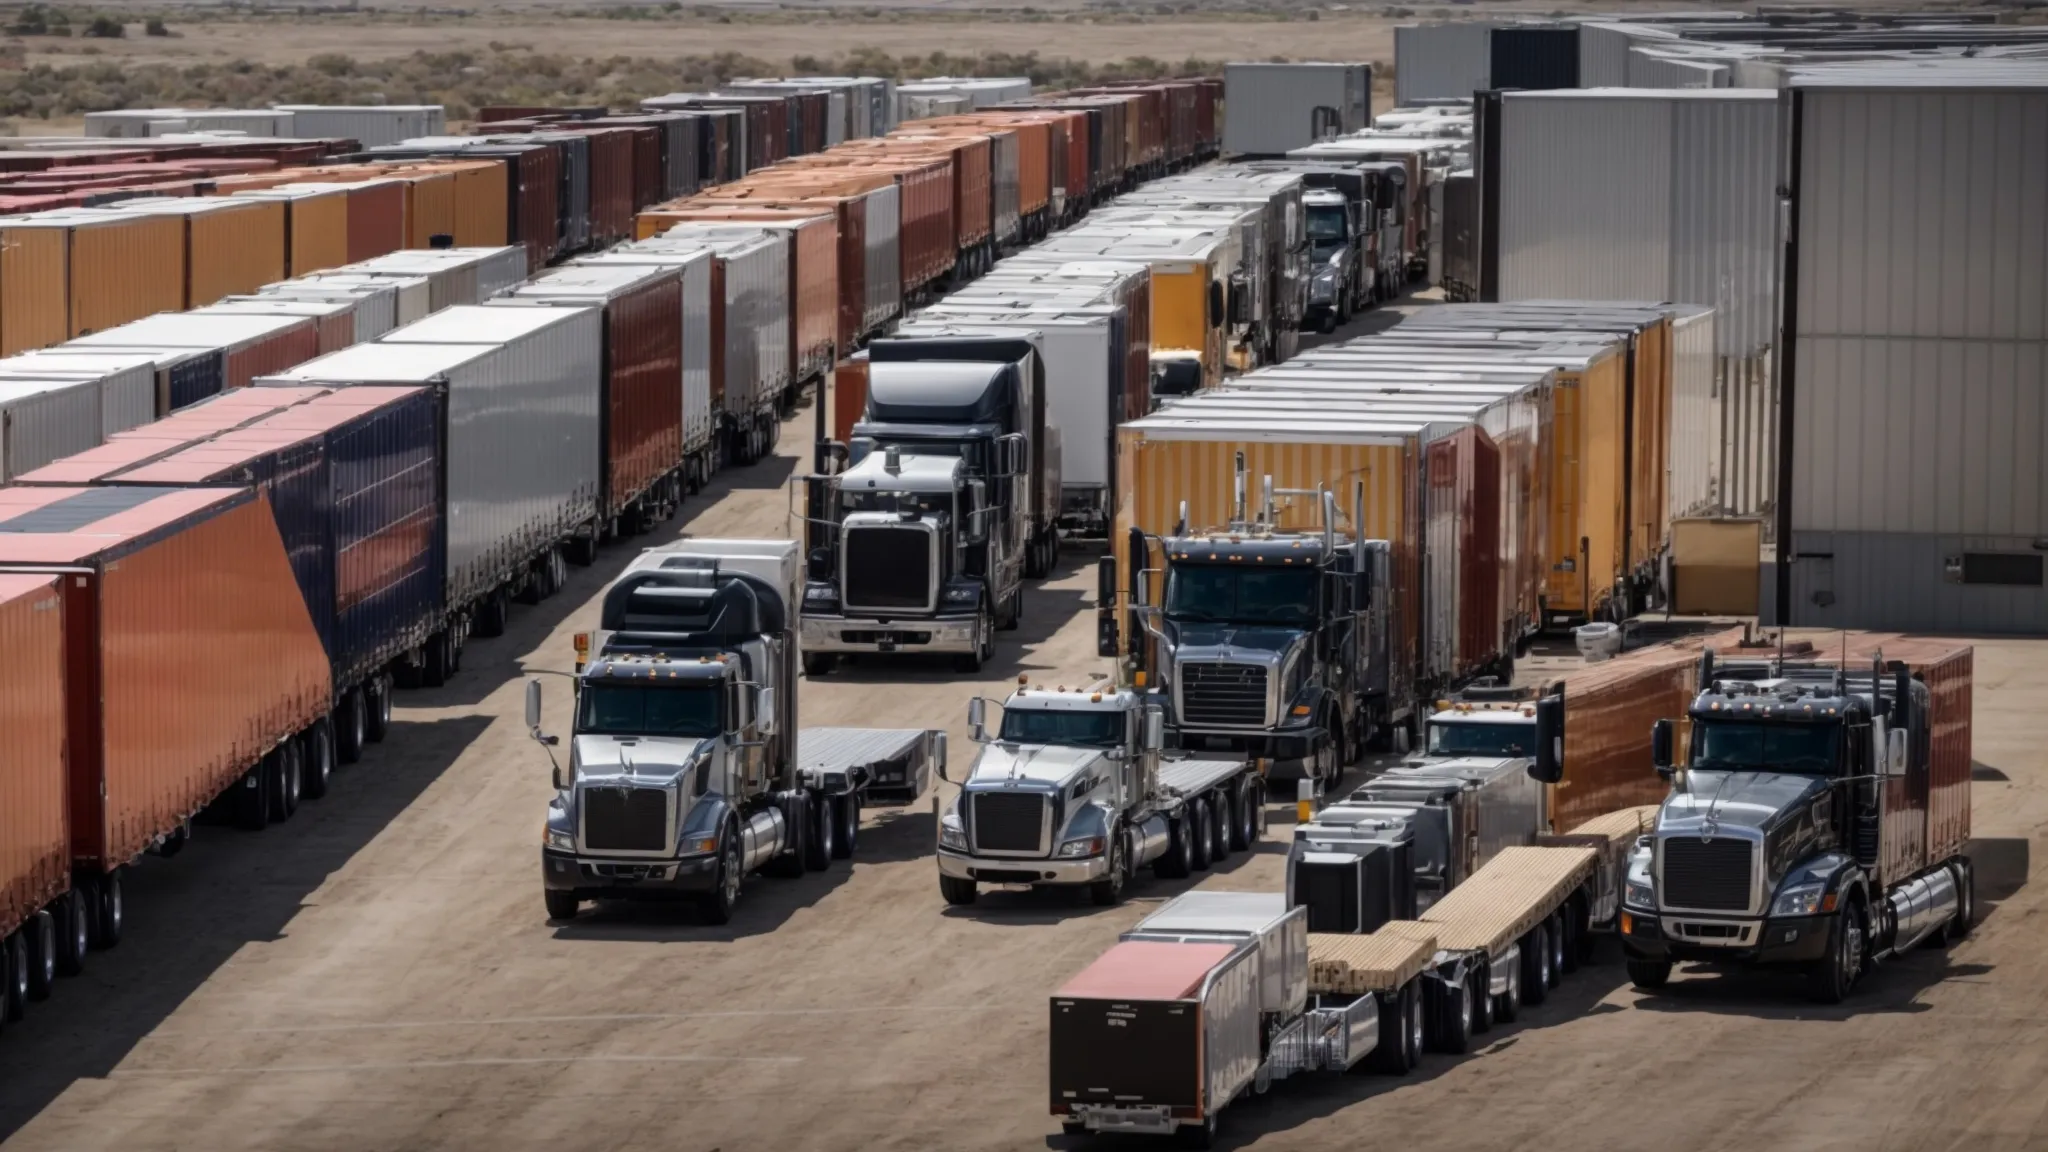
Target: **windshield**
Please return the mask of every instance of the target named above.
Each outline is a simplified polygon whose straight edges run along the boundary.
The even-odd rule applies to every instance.
[[[1428,728],[1427,753],[1432,756],[1459,757],[1510,758],[1530,755],[1534,743],[1535,723],[1467,723],[1432,721]]]
[[[1178,566],[1170,568],[1165,608],[1170,619],[1185,622],[1221,622],[1251,624],[1281,624],[1305,627],[1314,625],[1317,600],[1316,571],[1299,568],[1288,570],[1220,565]]]
[[[585,684],[580,691],[576,728],[578,734],[609,735],[709,737],[720,734],[720,690],[715,687],[660,688],[615,684]]]
[[[906,493],[867,490],[869,491],[842,491],[842,507],[845,512],[879,512],[894,513],[909,511],[922,515],[951,514],[954,498],[950,492]]]
[[[1340,241],[1345,237],[1347,229],[1346,210],[1341,206],[1317,206],[1308,208],[1306,215],[1307,230],[1310,241],[1318,243]]]
[[[1695,722],[1692,739],[1692,768],[1715,770],[1744,770],[1765,769],[1788,773],[1827,774],[1833,771],[1840,728],[1835,724]]]
[[[965,459],[970,468],[977,468],[981,459],[981,441],[975,440],[910,438],[896,436],[890,441],[903,449],[903,454],[933,457],[956,457]],[[855,436],[848,445],[848,468],[859,463],[872,453],[887,446],[879,443],[872,438]]]
[[[1083,710],[1005,709],[999,738],[1006,742],[1033,744],[1075,745],[1111,748],[1123,746],[1125,736],[1124,712],[1119,711]]]

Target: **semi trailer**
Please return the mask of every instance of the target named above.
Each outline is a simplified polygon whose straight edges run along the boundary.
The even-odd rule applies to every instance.
[[[853,855],[864,796],[877,783],[915,789],[946,759],[946,735],[922,730],[799,729],[798,720],[800,548],[794,541],[692,539],[644,551],[604,593],[598,631],[578,635],[572,744],[566,764],[552,753],[560,738],[542,731],[542,683],[532,679],[526,687],[526,725],[554,764],[555,797],[548,807],[542,861],[546,913],[553,919],[572,919],[586,900],[695,902],[709,923],[731,920],[748,876],[760,871],[795,878]]]
[[[1265,779],[1244,757],[1206,757],[1162,749],[1166,708],[1159,694],[1101,683],[1070,692],[1021,685],[1002,705],[1002,721],[993,736],[986,729],[986,700],[975,698],[968,707],[972,738],[983,747],[942,812],[936,799],[940,891],[950,905],[973,904],[982,883],[1085,888],[1098,906],[1117,905],[1139,869],[1150,865],[1161,878],[1183,878],[1255,845],[1264,830]]]

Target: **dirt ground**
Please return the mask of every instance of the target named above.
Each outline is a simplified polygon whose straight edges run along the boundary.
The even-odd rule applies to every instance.
[[[798,880],[753,880],[733,925],[707,928],[689,914],[607,907],[552,926],[542,912],[537,857],[549,766],[521,729],[521,670],[568,668],[571,632],[594,625],[597,593],[626,557],[615,548],[551,602],[518,612],[506,637],[473,645],[450,687],[405,695],[391,737],[288,824],[256,836],[209,828],[175,861],[147,860],[131,878],[128,939],[0,1039],[0,1128],[9,1149],[496,1150],[664,1149],[670,1152],[1000,1150],[1070,1147],[1046,1115],[1046,995],[1182,883],[1142,882],[1126,907],[1103,911],[1055,894],[991,893],[974,909],[947,909],[936,892],[930,807],[869,811],[856,860]],[[1613,952],[1467,1058],[1429,1057],[1409,1079],[1350,1077],[1292,1084],[1227,1115],[1225,1146],[1353,1152],[1365,1133],[1398,1133],[1403,1148],[1487,1152],[1534,1147],[1704,1149],[2038,1148],[2047,1140],[2048,986],[2033,852],[2048,820],[2047,643],[1995,640],[1977,647],[1977,847],[1983,922],[1966,944],[1885,964],[1845,1008],[1813,1008],[1787,980],[1684,974],[1656,998],[1629,991]],[[911,664],[851,668],[803,686],[803,723],[945,727],[963,759],[965,699],[1001,692],[1022,671],[1039,683],[1077,682],[1105,665],[1094,656],[1089,556],[1071,551],[1057,575],[1029,591],[1024,625],[979,678]],[[806,411],[791,424],[783,455],[724,476],[668,530],[703,535],[782,536]],[[1198,879],[1210,888],[1269,889],[1279,886],[1289,810],[1276,804],[1267,841]],[[549,727],[565,726],[567,697],[549,677]]]

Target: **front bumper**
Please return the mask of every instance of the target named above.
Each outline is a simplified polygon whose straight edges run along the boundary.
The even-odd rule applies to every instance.
[[[980,620],[977,616],[921,618],[884,621],[841,617],[805,615],[801,621],[802,646],[806,651],[821,653],[880,653],[903,652],[970,653],[978,650]]]
[[[1320,728],[1290,729],[1282,732],[1264,731],[1221,731],[1183,728],[1171,732],[1167,743],[1172,747],[1195,752],[1221,752],[1249,758],[1260,758],[1278,761],[1300,761],[1312,756],[1324,731]]]
[[[709,855],[667,860],[626,859],[586,856],[543,848],[543,877],[546,890],[572,892],[579,899],[657,900],[683,898],[711,891],[715,885],[717,857]]]
[[[1626,956],[1632,959],[1680,962],[1715,962],[1759,966],[1800,966],[1825,957],[1835,914],[1780,918],[1719,918],[1677,913],[1650,913],[1623,908],[1620,934]]]
[[[1037,858],[980,858],[941,849],[937,853],[940,872],[945,876],[988,883],[1045,885],[1084,885],[1108,876],[1109,864],[1106,856],[1055,859]]]

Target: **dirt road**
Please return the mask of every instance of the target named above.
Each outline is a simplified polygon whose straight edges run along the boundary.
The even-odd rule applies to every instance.
[[[287,825],[256,836],[208,828],[179,859],[145,862],[131,880],[129,938],[0,1040],[0,1129],[12,1150],[661,1149],[676,1152],[1025,1149],[1068,1146],[1045,1115],[1045,995],[1180,884],[1147,881],[1116,911],[1044,894],[991,894],[975,909],[947,910],[936,893],[929,808],[869,811],[857,860],[799,880],[755,880],[733,925],[708,929],[686,912],[590,910],[569,926],[545,922],[536,870],[548,764],[520,730],[520,669],[568,667],[570,632],[594,623],[596,592],[625,559],[615,548],[556,600],[518,614],[507,637],[474,645],[449,688],[406,695],[392,736]],[[2040,1082],[2048,1067],[2048,985],[2040,885],[2026,886],[2048,811],[2046,645],[1995,640],[1977,648],[1977,830],[1983,922],[1970,942],[1884,966],[1844,1009],[1813,1009],[1790,981],[1683,976],[1655,1000],[1628,991],[1612,955],[1462,1060],[1433,1056],[1408,1080],[1360,1077],[1293,1085],[1228,1117],[1226,1144],[1267,1149],[1354,1149],[1381,1133],[1408,1149],[2017,1149],[2048,1141]],[[1025,625],[983,677],[965,681],[939,665],[852,668],[804,686],[804,723],[947,727],[965,756],[964,701],[1028,673],[1038,682],[1076,681],[1094,669],[1090,566],[1074,552],[1056,577],[1029,592]],[[670,528],[701,535],[783,535],[791,455],[727,474]],[[1268,843],[1200,881],[1210,887],[1276,888],[1288,815],[1277,805]],[[549,726],[564,727],[566,694],[554,690]]]

